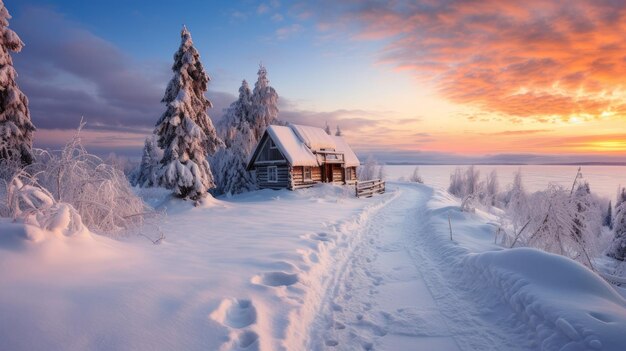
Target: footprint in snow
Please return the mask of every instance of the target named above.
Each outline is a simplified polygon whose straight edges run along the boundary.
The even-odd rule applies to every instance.
[[[214,320],[226,326],[239,329],[244,328],[252,324],[256,323],[257,317],[256,309],[251,300],[243,299],[224,299],[219,306],[210,316]]]
[[[282,272],[268,272],[257,275],[252,278],[252,283],[259,285],[264,285],[273,287],[284,286],[289,286],[294,284],[299,281],[298,274],[294,273],[293,274]]]
[[[246,351],[259,351],[259,336],[256,332],[249,330],[245,330],[239,334],[236,340],[234,345],[233,350]]]

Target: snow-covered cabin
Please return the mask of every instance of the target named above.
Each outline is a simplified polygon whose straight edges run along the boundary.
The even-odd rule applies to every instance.
[[[319,182],[329,182],[345,184],[353,184],[356,180],[356,168],[360,163],[356,155],[342,137],[329,135],[321,128],[291,124],[287,126],[269,126],[253,152],[247,166],[248,171],[255,171],[258,184],[261,188],[268,188],[277,189],[282,188],[295,189],[312,185]]]

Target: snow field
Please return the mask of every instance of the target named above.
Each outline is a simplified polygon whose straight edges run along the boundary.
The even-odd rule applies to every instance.
[[[386,194],[367,199],[354,199],[351,187],[323,185],[295,192],[263,190],[222,199],[207,198],[198,206],[172,198],[168,191],[140,191],[145,200],[168,214],[160,228],[167,235],[159,246],[139,236],[120,241],[89,233],[69,236],[63,231],[48,231],[26,224],[0,220],[0,350],[69,350],[319,350],[501,350],[620,350],[626,339],[626,302],[592,272],[571,260],[530,249],[504,250],[494,244],[495,218],[478,210],[476,214],[460,213],[459,203],[444,192],[418,184],[390,183]],[[451,242],[447,218],[452,222],[453,238]]]

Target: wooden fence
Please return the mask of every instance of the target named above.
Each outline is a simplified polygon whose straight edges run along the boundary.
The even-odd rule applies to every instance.
[[[370,197],[377,193],[381,194],[385,192],[385,181],[380,179],[374,179],[376,180],[360,181],[356,181],[355,186],[356,197]]]

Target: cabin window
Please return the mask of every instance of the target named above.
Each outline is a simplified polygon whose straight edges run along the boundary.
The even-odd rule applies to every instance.
[[[346,168],[345,171],[345,177],[346,181],[351,181],[352,179],[352,170],[350,168]]]
[[[282,159],[282,155],[279,150],[277,146],[275,144],[272,139],[269,139],[269,145],[267,159],[270,160],[278,160]]]
[[[277,182],[278,180],[278,176],[277,167],[275,166],[269,166],[267,167],[268,175],[268,182]]]
[[[309,167],[305,166],[304,168],[303,166],[303,178],[306,182],[308,179],[308,181],[312,180],[312,178],[311,167]]]

